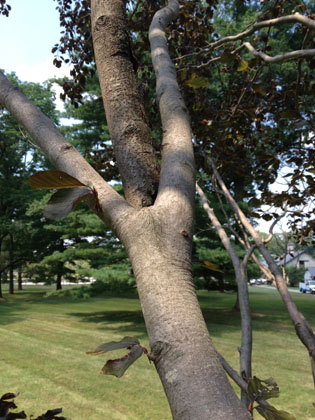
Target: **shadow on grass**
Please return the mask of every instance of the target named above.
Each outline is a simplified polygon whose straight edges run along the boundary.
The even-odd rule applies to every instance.
[[[137,333],[139,339],[147,335],[142,312],[139,310],[128,311],[124,310],[113,310],[111,311],[70,313],[69,315],[80,318],[80,322],[99,324],[99,329],[120,331],[122,334],[127,335],[132,331]],[[203,313],[205,320],[212,335],[219,336],[236,330],[240,330],[240,316],[238,311],[223,309],[216,309],[212,310],[206,309]]]
[[[10,301],[9,303],[5,296],[5,298],[4,299],[0,299],[0,325],[4,325],[25,320],[25,317],[21,317],[21,313],[19,312],[23,311],[23,305],[19,304],[15,305],[11,304],[12,300],[10,295]]]
[[[43,298],[45,291],[24,290],[13,296],[6,295],[4,300],[0,300],[0,326],[27,319],[28,315],[27,311],[35,304],[42,305],[45,313],[44,305],[59,305],[68,308],[65,312],[66,315],[77,317],[80,322],[97,324],[100,329],[115,329],[123,334],[128,335],[131,331],[138,333],[139,337],[146,334],[143,316],[138,305],[128,305],[128,301],[136,302],[138,296],[118,296],[110,295],[87,299],[72,299],[68,297],[52,298]],[[198,297],[204,317],[210,332],[214,336],[240,331],[241,327],[241,320],[239,311],[233,309],[236,299],[236,293],[203,292],[198,292]],[[278,294],[256,290],[250,292],[252,310],[253,328],[257,331],[269,330],[276,331],[280,329],[293,330],[292,323]],[[315,323],[314,302],[314,296],[296,295],[294,299],[311,324]],[[95,306],[96,302],[102,305],[99,312]],[[78,304],[77,311],[73,308]],[[90,313],[89,308],[95,309]],[[124,303],[126,299],[127,309]],[[69,314],[69,308],[73,309]]]
[[[26,320],[29,316],[28,312],[31,305],[40,303],[45,302],[43,298],[47,291],[21,290],[23,291],[17,291],[12,295],[5,292],[3,295],[3,299],[0,299],[0,325],[4,325],[16,322],[20,322]],[[22,315],[26,312],[25,316]]]
[[[71,313],[68,315],[80,318],[80,321],[83,322],[98,324],[100,329],[106,329],[110,330],[114,329],[123,333],[127,335],[131,332],[130,331],[139,333],[137,338],[142,338],[146,336],[146,330],[145,326],[142,312],[139,310],[130,311],[122,310],[118,310],[116,311],[109,311],[82,313],[83,312],[75,313]]]

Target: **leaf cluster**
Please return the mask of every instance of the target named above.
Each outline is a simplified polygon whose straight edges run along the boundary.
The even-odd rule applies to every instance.
[[[57,189],[58,191],[54,193],[45,207],[44,216],[47,218],[55,220],[60,220],[64,218],[83,200],[88,202],[96,208],[100,207],[96,190],[65,173],[61,171],[53,170],[45,171],[38,172],[30,177],[27,182],[33,189]]]
[[[28,418],[24,411],[18,412],[13,412],[10,410],[18,408],[15,403],[14,399],[19,395],[14,393],[5,393],[0,399],[0,420],[4,420],[27,419]],[[31,417],[32,420],[71,420],[59,415],[63,412],[61,408],[57,409],[49,410],[45,413],[35,418]]]
[[[295,420],[295,417],[287,412],[286,411],[278,410],[267,402],[268,399],[275,398],[279,398],[279,389],[277,384],[272,377],[265,380],[261,380],[255,376],[249,380],[247,389],[247,393],[251,402],[249,410],[252,413],[255,408],[259,413],[262,416],[267,420]]]
[[[314,129],[314,103],[312,73],[314,58],[268,66],[245,51],[233,53],[242,41],[224,44],[213,50],[206,48],[212,43],[228,35],[240,32],[254,23],[268,19],[281,17],[296,11],[311,16],[314,11],[311,2],[298,0],[262,2],[256,1],[213,1],[202,2],[188,1],[182,4],[178,19],[170,25],[167,31],[170,53],[173,58],[178,74],[178,80],[191,117],[198,169],[210,174],[203,157],[204,153],[211,153],[226,183],[238,200],[251,200],[256,194],[254,190],[259,190],[260,197],[253,206],[252,217],[275,218],[274,214],[264,214],[258,209],[264,204],[283,208],[285,202],[290,210],[291,229],[306,235],[312,230],[312,222],[307,223],[312,217],[312,208],[307,206],[309,197],[314,195],[315,184],[312,174],[314,155],[311,133]],[[74,67],[73,81],[65,87],[65,92],[72,102],[84,102],[82,95],[88,81],[95,70],[89,22],[90,5],[88,1],[57,0],[58,8],[64,32],[59,44],[54,49],[59,65],[62,61],[71,60]],[[143,88],[144,100],[157,153],[160,147],[161,131],[155,99],[155,80],[149,51],[148,24],[157,10],[165,4],[160,1],[139,2],[135,0],[128,2],[129,19],[128,30],[131,35],[133,53],[139,63],[138,76]],[[301,48],[312,48],[312,38],[302,25],[283,25],[263,29],[247,38],[256,50],[275,55]],[[87,157],[97,163],[97,170],[110,169],[114,162],[111,148],[104,144],[101,151],[94,151]],[[283,167],[291,167],[290,175],[286,178],[287,190],[281,193],[271,192],[269,186],[276,181]]]
[[[121,377],[130,366],[144,353],[148,355],[148,351],[145,347],[141,345],[138,339],[131,337],[127,336],[118,342],[111,342],[105,343],[99,346],[93,351],[87,352],[87,354],[97,355],[101,354],[118,349],[126,348],[131,351],[126,355],[118,359],[108,360],[102,369],[100,373],[106,375],[113,375],[117,377]]]
[[[0,0],[0,15],[2,14],[7,17],[9,16],[9,12],[11,11],[11,6],[7,4],[6,5],[6,0]]]

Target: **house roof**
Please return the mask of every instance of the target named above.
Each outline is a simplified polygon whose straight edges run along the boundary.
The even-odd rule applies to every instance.
[[[289,252],[288,254],[280,256],[278,259],[279,264],[281,265],[285,264],[284,265],[288,263],[302,254],[306,253],[303,251],[299,251],[301,252]]]
[[[307,269],[312,277],[314,276],[315,278],[315,267],[308,267]]]
[[[278,260],[281,265],[283,264],[286,264],[291,261],[293,260],[302,254],[304,254],[304,251],[299,251],[301,252],[289,252],[288,254],[284,255],[280,255],[280,258],[279,256]]]

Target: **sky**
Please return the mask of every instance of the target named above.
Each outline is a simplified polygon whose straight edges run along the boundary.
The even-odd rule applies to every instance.
[[[55,43],[59,41],[60,36],[59,15],[56,9],[57,1],[49,0],[7,0],[12,8],[9,17],[0,16],[0,68],[7,72],[14,71],[20,80],[40,83],[52,77],[62,77],[69,74],[69,68],[63,65],[60,69],[56,68],[53,64],[54,55],[50,52]],[[258,228],[263,231],[268,232],[270,222],[261,221]],[[62,102],[58,99],[60,90],[56,89],[57,97],[56,105],[59,110],[62,110]],[[282,231],[281,227],[279,226],[274,231]],[[281,184],[274,187],[281,190]]]
[[[23,81],[42,82],[53,76],[62,77],[66,72],[64,68],[58,69],[52,64],[53,58],[51,50],[55,43],[59,41],[60,36],[59,15],[56,9],[57,1],[49,0],[7,0],[12,8],[9,17],[0,16],[0,68],[8,72],[15,71],[18,77]]]

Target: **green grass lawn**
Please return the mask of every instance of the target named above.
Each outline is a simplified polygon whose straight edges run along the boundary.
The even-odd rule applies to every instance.
[[[137,336],[144,345],[148,344],[139,301],[131,298],[95,298],[87,300],[42,299],[45,288],[28,287],[14,296],[5,295],[5,300],[0,301],[0,394],[7,392],[21,392],[15,403],[28,414],[40,414],[48,409],[63,407],[64,415],[76,420],[102,420],[106,419],[133,420],[169,420],[171,416],[157,373],[146,357],[141,357],[120,379],[99,374],[107,355],[92,356],[85,353],[106,341],[119,340],[126,335]],[[297,420],[315,420],[314,393],[308,353],[296,337],[293,327],[276,292],[252,286],[250,290],[253,315],[254,338],[253,373],[261,379],[273,376],[280,388],[280,398],[269,401],[277,407],[295,414]],[[234,367],[238,369],[238,348],[240,341],[240,318],[238,312],[232,309],[235,301],[235,293],[200,292],[199,296],[204,315],[216,347]],[[295,294],[293,299],[309,320],[315,326],[315,296]],[[124,354],[119,352],[107,356],[111,358]],[[256,420],[262,418],[256,413]]]

